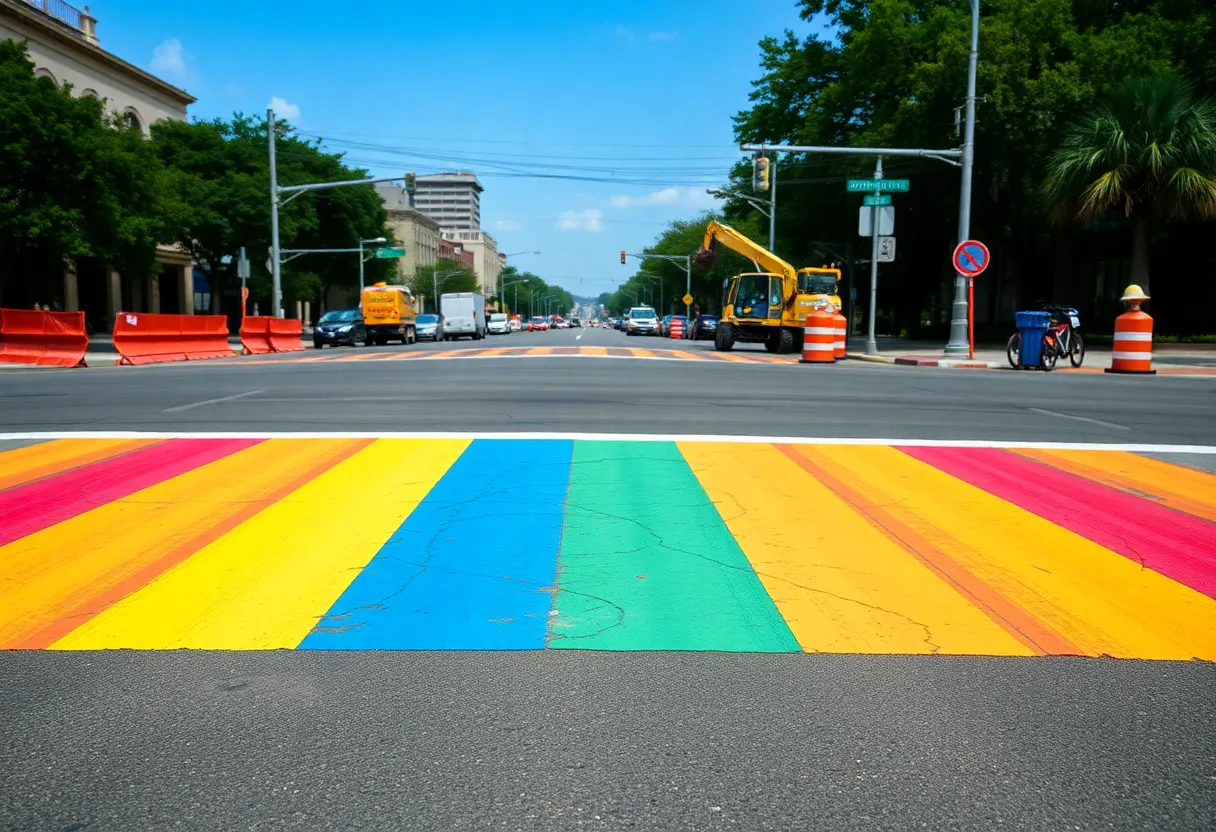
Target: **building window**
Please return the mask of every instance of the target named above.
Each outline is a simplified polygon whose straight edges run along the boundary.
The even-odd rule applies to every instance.
[[[54,75],[46,68],[37,68],[34,74],[36,79],[47,78],[58,86],[58,82]]]
[[[129,107],[122,112],[121,118],[123,126],[129,129],[133,129],[142,131],[142,122],[137,111],[133,108]]]

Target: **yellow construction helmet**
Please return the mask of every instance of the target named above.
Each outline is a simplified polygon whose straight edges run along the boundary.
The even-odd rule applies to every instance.
[[[1136,284],[1132,284],[1126,288],[1121,299],[1122,302],[1132,302],[1145,301],[1151,299],[1144,292],[1140,286]]]

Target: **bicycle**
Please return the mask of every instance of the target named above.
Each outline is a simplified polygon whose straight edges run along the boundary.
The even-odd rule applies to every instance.
[[[1041,370],[1050,371],[1054,369],[1059,358],[1068,357],[1070,364],[1075,368],[1081,367],[1085,357],[1085,345],[1082,337],[1077,330],[1080,326],[1078,309],[1068,307],[1063,307],[1045,303],[1039,303],[1045,311],[1051,312],[1053,316],[1048,329],[1044,335],[1039,365]],[[1015,333],[1007,342],[1007,359],[1014,369],[1020,369],[1020,333]]]

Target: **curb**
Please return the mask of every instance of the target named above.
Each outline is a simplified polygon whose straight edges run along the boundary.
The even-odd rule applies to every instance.
[[[1005,365],[998,362],[990,362],[961,359],[944,359],[905,357],[896,357],[877,355],[868,355],[861,353],[848,353],[848,358],[865,362],[904,366],[918,366],[948,369],[1003,369]]]

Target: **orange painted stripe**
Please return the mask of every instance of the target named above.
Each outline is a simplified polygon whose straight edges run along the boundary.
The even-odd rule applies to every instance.
[[[883,532],[936,574],[953,586],[998,625],[1026,647],[1039,655],[1085,655],[1085,651],[998,593],[952,558],[942,549],[929,541],[880,505],[876,504],[846,483],[847,474],[834,461],[812,448],[804,446],[775,445],[785,454],[851,506],[873,526]]]
[[[0,453],[0,490],[17,486],[163,442],[159,439],[61,439]]]

